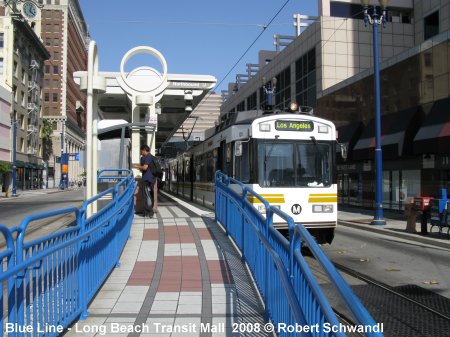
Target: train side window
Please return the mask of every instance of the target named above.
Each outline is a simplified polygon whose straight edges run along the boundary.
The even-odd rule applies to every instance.
[[[249,143],[247,142],[241,142],[241,146],[239,146],[241,154],[240,156],[235,156],[235,175],[236,179],[242,182],[246,183],[250,181],[250,168]]]

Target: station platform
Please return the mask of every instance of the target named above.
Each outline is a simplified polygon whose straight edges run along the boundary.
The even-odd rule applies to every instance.
[[[130,237],[120,258],[120,266],[113,271],[89,306],[88,310],[90,314],[86,320],[81,320],[71,326],[64,336],[174,336],[241,336],[232,329],[239,330],[239,323],[264,324],[264,309],[256,287],[238,251],[220,227],[214,221],[214,213],[179,200],[175,201],[166,194],[160,194],[158,204],[158,213],[151,219],[138,215],[134,216]],[[264,336],[273,335],[262,332],[253,332],[251,336]]]

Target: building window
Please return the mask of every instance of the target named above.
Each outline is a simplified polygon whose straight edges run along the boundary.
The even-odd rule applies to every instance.
[[[50,65],[47,65],[46,63],[45,68],[45,73],[48,74],[50,73]]]
[[[54,67],[53,65],[53,74],[58,74],[59,72],[59,68],[56,64]]]
[[[59,52],[54,52],[53,57],[54,60],[59,60]]]
[[[424,39],[426,40],[438,34],[439,34],[439,11],[437,11],[433,13],[424,18]]]
[[[52,88],[58,89],[57,88],[59,87],[59,83],[58,80],[54,80],[52,81],[53,85]]]
[[[51,46],[51,43],[52,39],[47,37],[45,40],[45,44],[47,47]]]
[[[53,93],[52,100],[54,102],[58,102],[58,94],[57,93]]]
[[[59,24],[55,24],[53,27],[53,32],[58,33],[60,32],[60,26]]]
[[[50,24],[46,24],[45,28],[45,32],[50,33],[52,32],[52,25]]]
[[[55,46],[59,46],[59,38],[55,38],[53,41],[53,45]]]
[[[50,98],[50,96],[48,92],[44,93],[44,100],[45,102],[49,102],[50,100],[49,96]]]
[[[247,110],[253,110],[257,109],[257,94],[255,91],[253,94],[248,97],[247,98]]]
[[[0,48],[3,48],[4,46],[4,33],[0,33]]]
[[[17,86],[15,85],[13,85],[13,93],[14,101],[17,102]]]
[[[237,106],[236,110],[239,112],[240,111],[244,111],[245,109],[245,101],[241,101],[243,102],[240,102]]]
[[[3,75],[4,71],[4,59],[2,56],[0,59],[0,75]]]
[[[290,86],[291,80],[290,67],[288,67],[285,69],[276,76],[277,80],[276,88],[275,93],[275,108],[283,110],[285,108],[289,106],[291,99],[291,84]]]
[[[13,73],[14,77],[18,78],[17,77],[18,65],[16,61],[14,61],[13,69]]]
[[[296,75],[296,100],[299,105],[309,106],[314,107],[316,106],[316,68],[315,47],[301,57],[296,61],[296,67],[295,71]]]
[[[55,0],[55,5],[60,5],[60,0]]]

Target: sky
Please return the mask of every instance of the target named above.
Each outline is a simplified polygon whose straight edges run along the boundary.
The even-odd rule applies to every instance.
[[[317,0],[229,0],[225,1],[207,0],[140,0],[128,1],[106,0],[79,0],[91,38],[96,42],[98,47],[100,71],[119,71],[121,60],[128,50],[138,46],[150,46],[160,51],[167,60],[169,74],[192,74],[211,75],[217,78],[217,85],[215,89],[217,93],[228,87],[228,82],[234,82],[237,73],[246,73],[246,63],[258,63],[258,50],[275,50],[273,34],[295,35],[292,14],[317,15]],[[129,72],[139,66],[149,66],[161,71],[161,65],[150,55],[132,57],[124,69]],[[264,32],[232,71],[233,67],[262,31]],[[269,26],[264,30],[267,25],[283,6],[284,7]]]

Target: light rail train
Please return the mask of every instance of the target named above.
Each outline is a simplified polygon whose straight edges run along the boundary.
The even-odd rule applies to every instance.
[[[301,113],[299,108],[293,112],[266,114],[260,110],[243,111],[223,116],[220,124],[206,133],[206,140],[166,163],[169,191],[210,208],[214,208],[214,173],[218,170],[246,184],[267,200],[272,205],[291,215],[296,223],[302,223],[320,243],[332,242],[337,221],[336,129],[332,122],[309,114]],[[248,198],[260,212],[265,214],[264,206],[257,198]],[[286,224],[280,217],[274,216],[274,227],[286,228]]]

